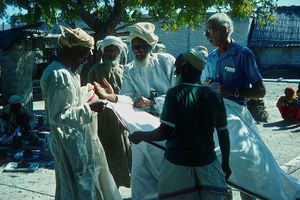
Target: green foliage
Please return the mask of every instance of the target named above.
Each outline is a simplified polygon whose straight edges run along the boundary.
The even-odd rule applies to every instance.
[[[272,22],[276,19],[271,15],[276,6],[273,0],[4,0],[0,1],[0,17],[5,15],[5,7],[8,5],[13,5],[27,10],[29,12],[25,15],[18,18],[24,20],[28,23],[32,23],[41,19],[50,24],[56,23],[58,18],[62,18],[68,21],[74,21],[80,18],[93,30],[97,33],[103,26],[108,30],[102,30],[99,37],[103,37],[110,33],[109,30],[113,30],[121,22],[128,24],[138,21],[145,20],[145,13],[149,15],[152,20],[161,22],[163,31],[178,31],[181,27],[193,29],[200,26],[207,18],[207,11],[211,10],[228,12],[234,16],[246,18],[259,15],[260,23]]]

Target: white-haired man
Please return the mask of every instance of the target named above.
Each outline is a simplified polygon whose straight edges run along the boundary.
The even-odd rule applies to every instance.
[[[56,190],[55,199],[86,199],[93,200],[108,199],[117,200],[122,199],[108,167],[104,151],[100,142],[97,136],[97,125],[96,112],[100,112],[103,108],[103,102],[98,99],[88,102],[88,99],[80,86],[80,82],[76,74],[79,66],[87,62],[87,58],[94,46],[94,39],[80,28],[70,29],[61,26],[61,34],[59,38],[59,43],[61,50],[57,58],[51,63],[48,66],[43,73],[41,80],[42,97],[45,102],[45,108],[51,131],[49,143],[51,151],[54,157],[56,177]]]
[[[205,83],[214,82],[214,86],[221,94],[224,97],[234,101],[241,105],[245,105],[247,99],[264,97],[265,93],[265,89],[261,75],[256,64],[255,56],[253,54],[248,48],[238,44],[231,39],[231,35],[233,31],[233,24],[230,18],[224,13],[218,13],[211,16],[206,23],[205,32],[205,36],[212,46],[217,47],[217,48],[209,54],[206,66],[202,73],[201,80]]]
[[[231,100],[245,107],[247,99],[256,99],[264,97],[266,91],[263,82],[261,75],[256,64],[255,56],[250,49],[238,44],[231,39],[231,35],[233,32],[233,24],[231,19],[224,13],[218,13],[211,16],[206,23],[204,34],[211,45],[217,48],[208,55],[206,66],[201,76],[201,80],[206,84],[212,84],[213,87],[219,91],[222,96]],[[252,199],[242,193],[241,194],[242,199]]]
[[[135,59],[126,66],[123,75],[123,83],[121,88],[120,95],[114,94],[112,88],[107,81],[103,81],[105,85],[96,85],[97,90],[96,91],[99,97],[107,99],[113,102],[131,102],[135,107],[144,109],[149,111],[153,110],[152,106],[155,104],[154,99],[162,95],[165,95],[169,88],[171,88],[174,81],[174,67],[175,59],[172,55],[165,53],[151,53],[152,50],[158,42],[158,38],[154,33],[155,27],[152,23],[143,22],[137,23],[130,27],[130,33],[129,38],[131,42],[132,49]],[[132,168],[131,179],[132,199],[152,199],[157,197],[157,189],[158,191],[157,179],[159,175],[159,170],[161,163],[153,163],[157,160],[162,161],[163,155],[163,151],[148,144],[144,144],[144,146],[136,145],[132,145],[132,157],[133,163]],[[149,166],[143,169],[142,166]]]
[[[130,187],[130,179],[129,174],[131,163],[130,145],[126,135],[127,133],[121,126],[114,113],[111,109],[104,109],[98,116],[98,135],[105,151],[109,167],[110,170],[118,187],[121,186]],[[94,84],[92,83],[96,82],[102,85],[104,77],[110,84],[115,94],[119,94],[121,88],[123,77],[123,72],[124,66],[120,64],[120,60],[122,52],[126,53],[127,46],[120,38],[113,36],[106,36],[103,40],[96,43],[97,50],[102,52],[102,63],[96,63],[91,69],[88,74],[88,82]]]
[[[197,83],[206,62],[202,51],[206,51],[206,48],[200,46],[192,49],[186,53],[181,55],[177,58],[175,63],[176,69],[175,73],[181,77],[181,84],[169,90],[167,94],[161,118],[161,125],[156,129],[150,132],[135,132],[129,136],[130,140],[136,144],[142,141],[158,141],[167,140],[166,149],[159,179],[159,199],[220,199],[224,199],[223,195],[226,194],[226,181],[222,169],[228,179],[231,173],[229,162],[230,145],[227,124],[226,113],[222,96],[212,88],[202,85],[198,85]],[[216,128],[222,153],[222,167],[217,159],[214,147],[213,133]]]

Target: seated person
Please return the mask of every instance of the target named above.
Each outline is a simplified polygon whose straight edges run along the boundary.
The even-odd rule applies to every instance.
[[[297,107],[297,96],[295,92],[292,87],[287,87],[285,90],[285,96],[281,96],[277,102],[276,105],[278,108],[280,112],[283,119],[286,120],[290,121],[291,119],[292,121],[295,120],[300,121],[299,110]]]
[[[22,100],[20,96],[16,95],[12,95],[8,101],[9,104],[5,106],[1,115],[1,144],[28,145],[37,145],[39,140],[37,135],[33,132],[34,123],[33,119],[34,119],[33,115],[27,109],[22,106]]]

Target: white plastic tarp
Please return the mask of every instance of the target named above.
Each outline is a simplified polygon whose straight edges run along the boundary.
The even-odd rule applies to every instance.
[[[251,192],[259,195],[267,199],[278,200],[286,199],[289,200],[300,198],[300,186],[299,181],[287,174],[279,167],[270,151],[264,143],[260,135],[253,119],[247,108],[239,105],[229,100],[224,99],[227,114],[228,128],[230,135],[231,149],[230,160],[230,164],[232,171],[229,181]],[[158,178],[161,164],[163,157],[164,151],[148,143],[142,142],[137,145],[132,144],[132,172],[131,176],[132,200],[141,200],[156,199],[158,196]],[[110,104],[117,115],[131,133],[138,130],[149,131],[158,127],[160,123],[158,118],[137,109],[128,104],[114,104]],[[219,146],[215,133],[216,151],[219,159],[221,159]],[[165,142],[160,142],[160,145],[164,146]]]

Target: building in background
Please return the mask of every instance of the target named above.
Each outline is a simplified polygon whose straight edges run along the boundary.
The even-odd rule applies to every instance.
[[[258,24],[257,20],[253,20],[249,35],[248,47],[252,49],[255,55],[260,69],[262,73],[263,77],[273,78],[277,78],[281,77],[286,78],[300,78],[300,6],[293,6],[287,7],[283,6],[276,9],[275,14],[278,20],[272,24],[268,23],[262,26]]]

